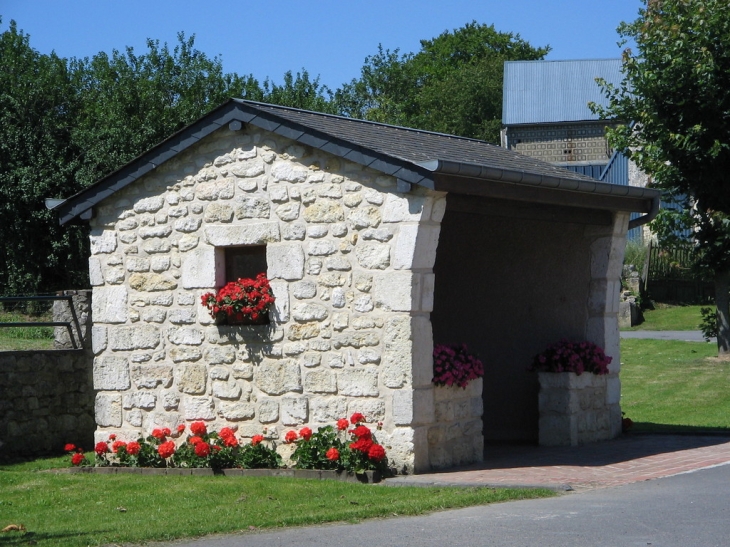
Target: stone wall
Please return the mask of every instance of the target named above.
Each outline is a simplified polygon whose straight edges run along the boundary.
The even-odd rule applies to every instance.
[[[605,122],[597,123],[583,123],[565,124],[512,126],[507,129],[507,143],[509,148],[520,153],[551,163],[589,162],[607,162],[611,153],[605,140]]]
[[[479,378],[470,382],[466,388],[455,386],[434,386],[435,422],[428,430],[429,453],[431,469],[439,469],[482,461],[484,450],[484,438],[482,434],[482,415],[483,411],[482,388],[483,379]]]
[[[398,471],[428,469],[428,428],[433,420],[431,311],[434,279],[432,270],[445,203],[444,195],[422,189],[399,193],[394,178],[254,128],[233,131],[225,127],[98,205],[92,220],[90,278],[94,288],[92,329],[97,437],[104,440],[112,432],[127,440],[160,425],[171,427],[194,420],[206,420],[214,428],[233,426],[245,438],[263,432],[274,441],[282,438],[285,431],[305,424],[314,428],[359,410],[371,421],[385,422],[378,437]],[[277,300],[268,326],[216,326],[200,302],[201,295],[224,284],[223,247],[265,244],[268,275]]]
[[[91,334],[91,297],[92,291],[88,290],[75,290],[73,291],[63,291],[57,294],[60,296],[71,296],[75,313],[81,332],[79,333],[74,322],[74,316],[69,305],[68,301],[60,300],[54,301],[53,306],[53,321],[58,322],[70,322],[74,338],[78,348],[90,348]],[[74,349],[74,346],[69,336],[68,328],[63,327],[54,327],[54,345],[55,349]]]
[[[62,351],[49,350],[45,351],[17,351],[0,353],[0,458],[47,455],[62,452],[65,443],[72,442],[88,449],[92,447],[94,428],[93,407],[94,398],[91,379],[91,354],[82,350]]]
[[[609,379],[607,375],[563,373],[538,372],[540,384],[539,401],[539,444],[545,446],[575,446],[613,438],[617,433],[612,422],[615,415],[620,415],[619,401],[609,393]]]

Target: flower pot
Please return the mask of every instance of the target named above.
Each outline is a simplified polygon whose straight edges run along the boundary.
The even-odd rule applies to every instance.
[[[239,325],[266,325],[270,323],[269,317],[268,313],[260,315],[256,320],[249,317],[245,317],[239,321],[234,316],[229,316],[224,313],[218,313],[215,318],[215,325],[228,325],[232,326]]]

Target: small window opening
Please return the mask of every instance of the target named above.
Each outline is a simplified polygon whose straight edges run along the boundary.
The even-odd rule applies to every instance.
[[[266,245],[256,245],[258,246],[225,247],[225,282],[235,281],[240,278],[254,278],[260,273],[267,273],[266,252]]]

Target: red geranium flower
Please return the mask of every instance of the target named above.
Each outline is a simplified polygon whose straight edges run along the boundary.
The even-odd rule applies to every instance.
[[[96,454],[100,455],[100,456],[108,452],[109,452],[109,448],[106,442],[98,442],[95,446],[94,451],[95,449]]]
[[[264,436],[262,435],[254,435],[251,440],[251,444],[254,446],[258,445],[259,444],[264,440]]]
[[[165,437],[163,430],[159,428],[155,428],[151,433],[151,436],[159,440],[163,440]]]
[[[171,435],[171,429],[166,427],[162,429],[162,431],[163,435],[167,436]]]
[[[290,443],[295,441],[299,437],[298,436],[297,432],[291,430],[286,433],[285,438],[285,443]]]
[[[228,437],[232,437],[236,435],[235,434],[234,432],[231,428],[227,427],[223,427],[219,432],[219,436],[224,439]]]
[[[112,452],[117,453],[118,449],[121,447],[126,447],[127,443],[123,441],[115,441],[112,445]]]
[[[163,443],[158,446],[158,454],[163,458],[168,458],[175,453],[175,443],[172,441],[168,441]]]
[[[354,425],[366,421],[364,416],[362,413],[356,412],[357,413],[353,413],[350,419],[350,422]]]
[[[183,424],[179,424],[177,427],[177,432],[178,434],[182,434],[184,431],[186,426]]]
[[[116,438],[116,434],[110,434],[108,438],[110,441],[114,441]]]
[[[349,426],[349,422],[346,418],[342,418],[337,421],[337,429],[341,431],[347,429]]]
[[[210,453],[210,444],[203,442],[195,444],[195,454],[200,457],[207,457]]]
[[[373,441],[369,438],[361,438],[354,442],[350,444],[350,449],[355,450],[368,454],[370,448],[374,445]]]
[[[311,437],[313,433],[311,429],[309,427],[305,427],[300,430],[299,435],[300,437],[306,441],[308,441]]]
[[[332,461],[336,461],[339,459],[340,455],[338,449],[334,447],[331,447],[326,453],[326,458]]]
[[[72,457],[71,461],[74,466],[78,466],[82,463],[84,459],[84,455],[81,453],[74,453]]]
[[[191,432],[195,435],[205,435],[207,432],[207,428],[204,422],[195,422],[191,424],[190,428]]]
[[[228,447],[237,447],[239,444],[235,436],[230,435],[232,436],[227,436],[223,438],[224,445]]]
[[[368,451],[368,455],[369,459],[379,462],[385,458],[386,454],[384,449],[381,445],[377,444],[373,444]]]
[[[370,439],[372,436],[371,430],[367,426],[360,425],[350,432],[354,435],[359,439]]]
[[[68,452],[72,452],[76,451],[76,447],[74,444],[70,443],[69,443],[65,445],[64,450],[64,451]]]
[[[200,443],[204,442],[202,438],[198,436],[194,436],[190,438],[188,442],[193,445],[196,445]]]
[[[126,450],[128,454],[133,456],[138,454],[139,453],[141,449],[141,445],[137,442],[135,441],[134,441],[127,443]]]

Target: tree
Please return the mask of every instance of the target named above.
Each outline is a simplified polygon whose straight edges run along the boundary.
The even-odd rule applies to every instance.
[[[400,54],[399,50],[389,51],[379,46],[378,53],[366,59],[359,77],[335,92],[334,101],[342,115],[498,142],[501,121],[503,65],[506,60],[541,60],[550,50],[549,46],[536,48],[516,35],[496,31],[494,27],[473,22],[451,32],[446,31],[432,40],[421,40],[421,50],[417,53]]]
[[[728,308],[728,292],[730,288],[730,188],[727,183],[730,170],[730,19],[727,15],[727,3],[723,0],[647,0],[636,21],[620,24],[619,35],[636,40],[637,53],[627,49],[623,56],[623,82],[616,87],[600,81],[609,99],[609,106],[603,109],[594,105],[594,111],[604,117],[622,122],[608,132],[610,143],[630,156],[639,167],[652,176],[654,184],[673,195],[686,197],[687,206],[678,212],[665,211],[653,225],[662,240],[677,244],[676,229],[688,226],[692,228],[692,243],[697,253],[699,268],[714,276],[718,326],[718,350],[721,357],[730,358],[730,314]]]

